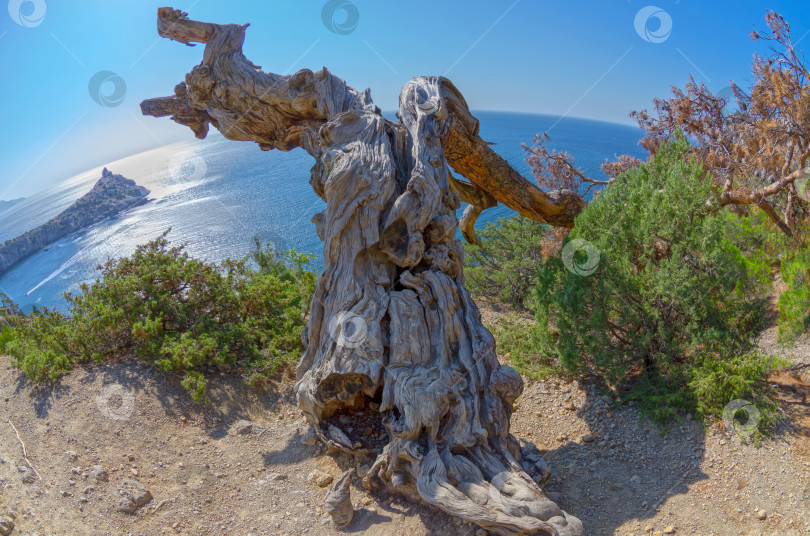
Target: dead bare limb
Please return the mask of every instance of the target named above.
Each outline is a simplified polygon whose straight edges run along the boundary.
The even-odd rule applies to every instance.
[[[8,422],[14,431],[17,438],[21,445],[22,449],[23,456],[26,463],[34,472],[40,480],[42,480],[41,476],[36,469],[31,463],[27,456],[26,446],[13,423],[9,419]]]

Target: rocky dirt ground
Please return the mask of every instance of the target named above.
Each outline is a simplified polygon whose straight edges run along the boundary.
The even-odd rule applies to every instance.
[[[194,404],[174,377],[127,362],[77,369],[51,388],[36,388],[0,357],[0,534],[28,535],[337,535],[322,507],[329,481],[354,464],[362,475],[366,462],[327,455],[314,443],[293,400],[290,378],[260,393],[247,388],[236,378],[224,376],[210,380],[210,405]],[[596,382],[528,382],[513,419],[513,432],[528,450],[538,449],[554,471],[547,489],[564,509],[583,520],[587,536],[664,534],[705,535],[810,535],[810,377],[785,375],[772,378],[787,416],[771,436],[756,446],[744,443],[719,425],[706,430],[696,421],[684,420],[663,437],[658,428],[640,421],[635,407],[614,407]],[[351,486],[356,518],[343,532],[379,535],[484,535],[482,531],[425,506],[365,491],[358,480]],[[810,340],[786,350],[776,346],[774,333],[767,332],[761,345],[799,362],[810,362]],[[30,467],[23,457],[24,443]]]

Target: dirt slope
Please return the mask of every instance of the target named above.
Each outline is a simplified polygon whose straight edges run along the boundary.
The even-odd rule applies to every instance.
[[[0,368],[0,514],[14,518],[14,535],[184,534],[188,535],[335,534],[322,507],[325,490],[312,480],[329,479],[315,470],[335,476],[355,462],[346,457],[332,458],[311,444],[303,418],[292,401],[290,380],[258,393],[245,387],[238,378],[212,378],[209,405],[194,405],[176,379],[128,362],[75,370],[52,388],[36,389],[2,358]],[[564,509],[582,518],[588,535],[638,535],[674,529],[676,534],[725,535],[810,535],[810,388],[806,382],[787,375],[775,379],[788,417],[759,447],[745,445],[718,426],[706,431],[695,421],[684,421],[662,437],[658,429],[640,422],[635,407],[612,408],[595,383],[528,383],[513,420],[513,434],[536,445],[555,473],[548,488]],[[381,495],[369,494],[356,482],[352,489],[356,517],[344,532],[417,536],[421,534],[462,535],[484,534],[428,507]],[[122,499],[118,484],[125,478],[137,481],[150,492],[153,499],[130,514],[118,510]],[[40,479],[26,466],[20,442],[9,421],[15,426]],[[810,357],[793,353],[796,360]]]

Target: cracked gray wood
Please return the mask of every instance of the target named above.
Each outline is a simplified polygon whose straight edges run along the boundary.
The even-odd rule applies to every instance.
[[[464,286],[461,243],[455,238],[459,224],[456,213],[462,199],[473,203],[464,216],[464,237],[474,241],[473,224],[481,210],[500,202],[535,220],[569,228],[585,203],[571,191],[544,192],[519,174],[478,136],[478,124],[460,93],[446,77],[417,77],[405,85],[399,97],[398,121],[388,121],[373,104],[368,90],[360,93],[325,69],[313,72],[307,69],[285,76],[264,72],[241,54],[247,25],[205,23],[191,20],[180,10],[158,9],[158,34],[187,44],[206,43],[202,62],[190,71],[172,96],[147,100],[141,104],[144,115],[169,116],[204,138],[211,123],[229,139],[257,142],[262,150],[302,148],[316,159],[309,179],[315,193],[326,201],[326,209],[312,218],[323,244],[324,265],[311,306],[306,349],[297,368],[297,396],[299,405],[323,442],[338,450],[376,455],[376,460],[363,482],[416,498],[501,535],[536,534],[582,536],[581,522],[561,510],[522,469],[520,445],[508,431],[513,404],[524,388],[519,373],[497,361],[494,339],[481,323],[480,313]],[[386,429],[382,445],[340,428],[340,415],[378,420]],[[450,167],[470,182],[459,181],[450,175]]]

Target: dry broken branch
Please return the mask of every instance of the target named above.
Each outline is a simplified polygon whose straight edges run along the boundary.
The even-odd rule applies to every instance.
[[[16,436],[21,445],[23,455],[25,463],[27,464],[30,469],[32,469],[39,479],[39,480],[43,480],[36,469],[31,463],[27,456],[26,446],[19,434],[19,433],[13,423],[9,419],[7,422],[9,423],[15,433]]]

